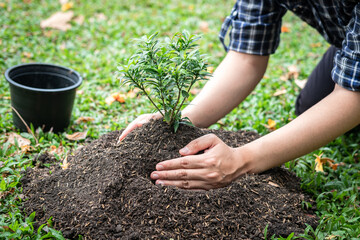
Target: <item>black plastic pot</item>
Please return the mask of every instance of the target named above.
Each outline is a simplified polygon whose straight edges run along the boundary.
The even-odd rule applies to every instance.
[[[18,114],[13,110],[13,121],[15,126],[25,131],[27,130],[25,125],[18,115],[20,115],[26,123],[30,126],[30,122],[36,128],[40,127],[47,131],[51,129],[55,132],[60,132],[69,125],[76,92],[76,88],[80,86],[82,82],[82,78],[79,73],[71,69],[57,65],[41,63],[31,63],[29,64],[23,64],[12,67],[6,70],[5,77],[10,84],[11,104],[16,110]]]

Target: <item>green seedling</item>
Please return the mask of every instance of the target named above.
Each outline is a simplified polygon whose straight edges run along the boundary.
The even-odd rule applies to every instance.
[[[198,45],[195,43],[200,37],[192,35],[185,31],[181,33],[176,33],[172,38],[168,38],[164,43],[156,39],[157,33],[150,36],[145,36],[138,40],[139,50],[127,60],[127,64],[119,67],[118,69],[121,76],[120,81],[130,85],[130,87],[140,89],[141,93],[146,96],[158,112],[162,114],[164,121],[168,123],[176,133],[180,123],[191,124],[189,118],[181,118],[181,110],[189,96],[189,92],[192,86],[198,81],[207,79],[210,74],[206,71],[208,66],[203,55],[199,53]]]

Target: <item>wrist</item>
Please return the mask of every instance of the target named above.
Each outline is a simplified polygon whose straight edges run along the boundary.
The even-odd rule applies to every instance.
[[[236,150],[234,152],[237,162],[236,160],[236,165],[237,169],[236,178],[246,174],[251,174],[258,173],[262,171],[259,165],[258,163],[257,165],[258,159],[258,155],[256,149],[253,145],[249,144],[247,144],[234,149]]]

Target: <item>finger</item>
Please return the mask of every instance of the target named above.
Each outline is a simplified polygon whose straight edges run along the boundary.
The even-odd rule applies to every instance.
[[[157,113],[153,114],[144,114],[138,117],[127,126],[120,136],[118,140],[118,143],[120,143],[130,132],[146,123],[150,121],[150,119],[157,119],[161,118],[161,114],[160,113]]]
[[[151,173],[150,177],[154,180],[199,180],[208,181],[219,180],[214,178],[214,173],[210,173],[210,174],[204,169],[176,169],[178,170],[162,171],[155,171]]]
[[[203,154],[199,155],[194,155],[167,160],[161,162],[156,165],[156,170],[161,171],[166,170],[187,169],[194,169],[205,168],[207,167],[204,158]]]
[[[184,189],[203,190],[208,190],[213,188],[215,188],[203,181],[199,180],[191,180],[193,181],[185,180],[157,180],[154,184],[168,186],[173,186]]]
[[[219,139],[216,135],[212,134],[207,134],[192,141],[183,148],[179,150],[180,154],[184,156],[191,155],[195,154],[199,152],[210,148],[216,144],[219,140]]]
[[[118,140],[118,143],[122,141],[129,133],[138,127],[141,127],[142,125],[142,123],[135,122],[137,121],[135,119],[135,121],[130,123],[125,129],[120,136]]]

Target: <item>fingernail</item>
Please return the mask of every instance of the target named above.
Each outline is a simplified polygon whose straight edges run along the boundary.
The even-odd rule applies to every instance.
[[[161,165],[156,165],[156,169],[159,171],[164,170],[164,167]]]
[[[155,173],[154,173],[150,176],[154,179],[158,179],[159,177],[159,175]]]
[[[183,147],[185,148],[180,149],[180,153],[183,154],[188,154],[190,151],[188,147]]]
[[[164,182],[159,180],[157,180],[156,183],[158,185],[164,185]]]

